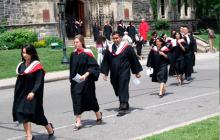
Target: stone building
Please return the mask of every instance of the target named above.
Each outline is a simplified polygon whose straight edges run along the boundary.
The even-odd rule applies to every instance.
[[[133,21],[137,23],[143,18],[149,21],[153,21],[153,14],[152,7],[149,0],[62,0],[66,2],[65,9],[65,15],[66,23],[72,23],[73,19],[81,19],[83,22],[83,34],[86,36],[91,36],[91,30],[93,22],[98,22],[102,27],[104,24],[104,22],[108,20],[112,24],[114,24],[121,19],[126,22]],[[5,24],[9,27],[13,27],[22,26],[30,27],[40,33],[45,33],[51,35],[58,35],[59,23],[59,10],[57,4],[61,0],[0,0],[0,18],[1,24]],[[195,11],[194,0],[176,0],[176,4],[172,5],[171,2],[173,0],[157,0],[157,7],[158,19],[176,20],[185,22],[191,21],[195,19]]]

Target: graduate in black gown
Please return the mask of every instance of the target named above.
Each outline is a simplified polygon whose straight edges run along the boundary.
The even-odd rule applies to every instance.
[[[159,97],[163,97],[165,93],[166,89],[165,85],[167,81],[168,77],[168,66],[170,57],[169,54],[170,49],[166,46],[165,47],[165,43],[161,38],[157,38],[155,44],[156,42],[156,46],[152,47],[148,56],[147,65],[147,67],[149,67],[153,68],[152,81],[153,82],[159,82],[160,84]]]
[[[97,119],[96,121],[98,124],[102,122],[102,114],[99,110],[99,105],[96,97],[95,86],[95,81],[97,81],[100,73],[100,69],[98,64],[97,63],[91,50],[85,48],[84,36],[80,35],[76,35],[74,39],[75,51],[71,53],[70,60],[70,75],[69,79],[71,83],[71,96],[72,98],[74,115],[76,116],[76,122],[74,127],[74,131],[80,129],[82,125],[81,122],[81,114],[85,111],[94,111]],[[76,79],[76,74],[81,75],[77,78]],[[75,76],[75,81],[74,79]]]
[[[110,79],[116,96],[120,97],[119,98],[120,103],[118,116],[121,116],[125,114],[129,109],[129,102],[128,104],[129,98],[129,83],[131,74],[130,69],[134,75],[138,78],[140,78],[140,72],[142,71],[142,67],[135,53],[133,48],[129,45],[122,41],[120,34],[117,30],[112,33],[112,37],[114,44],[111,46],[109,46],[105,53],[101,66],[101,71],[104,75],[103,79],[106,80],[110,70]]]
[[[195,64],[195,55],[197,51],[197,46],[196,41],[192,34],[189,33],[189,30],[187,26],[185,26],[183,27],[184,37],[187,43],[189,48],[188,49],[185,53],[185,78],[187,81],[191,81],[192,79],[191,75],[193,71],[193,67]]]
[[[47,119],[44,114],[43,103],[44,78],[45,72],[39,60],[36,50],[33,45],[27,45],[23,47],[22,46],[21,52],[22,62],[18,64],[16,71],[18,75],[17,78],[15,86],[14,94],[13,111],[13,121],[17,121],[20,123],[22,123],[26,133],[26,140],[30,140],[34,139],[34,136],[32,136],[31,127],[31,122],[40,125],[44,126],[48,132],[49,138],[53,136],[54,132],[52,123],[48,123]]]
[[[183,39],[180,33],[181,32],[177,32],[174,34],[176,43],[175,42],[176,46],[174,48],[175,60],[174,65],[175,63],[175,70],[178,82],[178,85],[182,85],[183,81],[183,77],[185,62],[184,63],[185,52],[188,51],[188,43],[187,45],[186,40]]]

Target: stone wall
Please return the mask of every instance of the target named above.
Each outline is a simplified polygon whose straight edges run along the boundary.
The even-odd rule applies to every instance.
[[[140,19],[144,18],[148,20],[151,20],[152,18],[152,12],[150,2],[150,0],[133,0],[132,8],[133,10],[133,14],[134,20],[142,20]]]

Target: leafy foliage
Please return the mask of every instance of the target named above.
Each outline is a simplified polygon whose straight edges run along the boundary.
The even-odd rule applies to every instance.
[[[170,27],[169,22],[166,20],[159,20],[155,21],[155,26],[156,30],[168,30]]]
[[[157,20],[157,0],[150,0],[150,3],[152,7],[153,15],[153,19],[156,20]]]
[[[16,30],[7,31],[1,34],[0,35],[0,50],[3,49],[7,48],[8,49],[18,49],[22,47],[22,46],[26,44],[30,44],[36,41],[37,41],[37,33],[30,31],[26,29],[14,29]]]
[[[54,36],[49,36],[51,37],[45,37],[44,39],[46,43],[46,47],[51,47],[51,43],[57,43],[62,46],[63,44],[62,40],[58,37]]]

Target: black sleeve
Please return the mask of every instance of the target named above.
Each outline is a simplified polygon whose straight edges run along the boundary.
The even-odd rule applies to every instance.
[[[71,82],[73,77],[72,72],[72,67],[73,59],[72,61],[73,57],[73,53],[71,53],[70,58],[69,69],[70,69],[69,73],[70,71],[69,76],[69,81]]]
[[[105,74],[106,75],[110,74],[109,73],[110,68],[109,65],[110,65],[109,62],[109,57],[110,53],[107,47],[106,49],[101,65],[101,73]]]
[[[147,64],[146,66],[148,67],[152,67],[152,58],[153,52],[152,49],[148,55]]]
[[[95,81],[97,81],[99,77],[100,71],[100,70],[99,66],[94,58],[90,56],[88,56],[88,72],[90,73],[89,78]]]
[[[36,93],[39,89],[40,87],[41,89],[41,84],[43,84],[44,77],[44,73],[43,70],[37,70],[35,74],[36,78],[34,85],[34,88],[32,90],[33,93]]]
[[[134,50],[130,45],[128,48],[129,53],[128,51],[129,55],[129,59],[131,66],[131,70],[133,74],[137,74],[143,70],[141,65]]]

